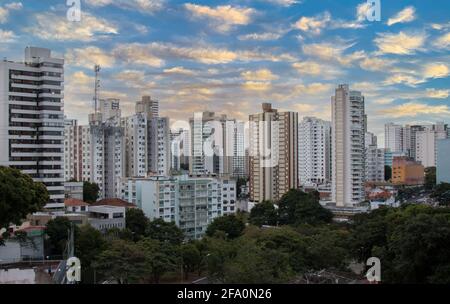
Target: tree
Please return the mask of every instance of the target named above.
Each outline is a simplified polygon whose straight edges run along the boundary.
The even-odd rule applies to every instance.
[[[142,247],[131,241],[119,240],[113,240],[109,248],[100,253],[92,265],[97,270],[100,277],[106,280],[115,280],[118,284],[140,283],[144,275],[145,255],[142,249]]]
[[[132,232],[133,236],[133,241],[137,241],[146,235],[146,231],[149,224],[149,220],[141,209],[133,208],[131,208],[126,211],[126,228]]]
[[[433,190],[436,186],[436,167],[429,167],[425,169],[425,189],[428,190]]]
[[[49,238],[50,252],[53,255],[63,255],[65,250],[68,239],[69,234],[72,224],[67,217],[57,217],[49,221],[46,226],[46,233]],[[74,226],[75,231],[74,233],[76,237],[78,234],[78,227]]]
[[[87,181],[84,181],[83,184],[83,200],[86,202],[91,204],[96,202],[98,198],[99,194],[99,186],[95,183],[91,183]]]
[[[270,284],[285,283],[292,277],[294,273],[291,268],[289,262],[289,255],[281,251],[261,247],[257,245],[255,241],[243,240],[239,240],[238,250],[235,257],[225,263],[223,284]]]
[[[184,235],[183,231],[179,228],[172,222],[166,222],[161,219],[157,219],[150,222],[147,227],[146,232],[146,236],[152,239],[161,241],[162,242],[168,242],[174,245],[180,245],[184,239]]]
[[[385,169],[385,175],[384,180],[386,181],[390,181],[392,177],[392,170],[391,166],[387,166],[386,164]]]
[[[75,239],[75,255],[80,259],[82,267],[82,279],[83,283],[94,284],[96,283],[95,273],[95,269],[93,269],[92,265],[96,257],[100,255],[107,247],[107,243],[100,231],[96,229],[89,225],[83,225],[79,230]]]
[[[49,196],[46,188],[41,182],[34,182],[32,178],[29,175],[21,173],[19,170],[7,167],[0,167],[0,228],[8,228],[11,223],[14,224],[20,225],[22,220],[26,218],[27,215],[33,213],[42,209],[49,200]]]
[[[227,238],[233,239],[239,237],[243,232],[245,228],[245,223],[235,215],[227,215],[225,216],[219,217],[213,220],[213,222],[207,227],[206,234],[211,237],[215,235],[219,231],[224,232]]]
[[[160,278],[166,273],[170,271],[176,270],[178,265],[180,265],[179,257],[177,254],[177,246],[169,242],[165,242],[153,239],[146,238],[136,243],[144,255],[143,271],[144,275],[144,280],[147,281],[158,284],[160,282]]]
[[[194,271],[200,272],[202,265],[202,258],[201,253],[197,246],[193,243],[186,243],[188,244],[183,244],[180,249],[182,262],[182,266],[184,271],[184,278],[187,279],[188,278],[188,274],[191,273],[196,272]]]
[[[446,206],[450,206],[450,183],[442,183],[438,185],[437,185],[431,195],[431,197],[436,199],[439,203],[441,205]]]
[[[250,223],[256,226],[260,226],[267,225],[273,226],[277,225],[278,219],[278,213],[275,207],[272,202],[268,201],[263,202],[255,205],[251,210],[249,220]]]
[[[279,200],[279,218],[280,224],[297,226],[303,224],[307,224],[316,225],[331,222],[333,215],[331,212],[320,205],[318,197],[316,193],[306,193],[295,189],[291,189]]]

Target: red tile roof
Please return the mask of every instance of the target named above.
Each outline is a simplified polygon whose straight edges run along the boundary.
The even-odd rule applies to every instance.
[[[89,206],[89,204],[80,200],[71,198],[68,199],[65,199],[64,203],[66,207],[86,206]]]
[[[124,200],[116,198],[110,198],[108,199],[102,199],[90,205],[95,206],[104,206],[102,205],[111,206],[121,207],[132,208],[136,208],[137,206]]]

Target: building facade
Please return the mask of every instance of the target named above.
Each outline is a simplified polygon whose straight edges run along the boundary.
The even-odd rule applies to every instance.
[[[280,112],[275,109],[268,103],[262,104],[263,112],[249,116],[249,172],[250,182],[249,189],[251,202],[262,202],[266,200],[278,201],[281,197],[291,189],[298,189],[298,114],[293,112]]]
[[[365,197],[364,185],[365,177],[365,105],[364,95],[357,91],[351,91],[348,85],[339,85],[332,99],[332,199],[336,204],[337,207],[351,207],[363,201]]]
[[[392,174],[392,183],[396,185],[405,185],[409,186],[422,185],[424,184],[424,179],[425,175],[424,166],[419,163],[408,157],[394,157],[393,161]]]
[[[14,167],[29,175],[36,181],[43,182],[46,186],[51,198],[45,208],[54,209],[64,208],[64,123],[63,104],[64,60],[52,57],[51,50],[42,48],[29,47],[25,49],[25,62],[12,62],[4,60],[0,62],[0,165]]]
[[[299,169],[299,184],[302,186],[306,186],[326,184],[330,182],[331,168],[331,122],[311,117],[305,117],[299,125],[298,145],[299,157],[298,163]]]
[[[444,183],[450,183],[450,159],[449,155],[450,149],[450,139],[439,139],[437,142],[437,165],[436,169],[437,179],[437,184]]]

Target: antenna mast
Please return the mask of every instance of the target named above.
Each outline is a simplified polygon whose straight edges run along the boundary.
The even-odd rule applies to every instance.
[[[94,101],[95,113],[99,112],[98,111],[98,103],[99,95],[100,83],[99,74],[101,67],[100,69],[100,65],[95,65],[94,69],[95,75],[95,82],[94,97]]]

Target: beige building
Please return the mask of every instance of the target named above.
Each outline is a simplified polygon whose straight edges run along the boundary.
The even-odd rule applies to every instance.
[[[393,157],[392,178],[392,183],[396,185],[424,185],[424,177],[425,175],[424,170],[424,166],[417,162],[407,157]]]
[[[262,105],[263,112],[249,116],[249,170],[250,180],[249,189],[251,202],[261,202],[267,200],[277,201],[287,192],[291,189],[298,187],[298,114],[293,112],[280,112],[275,109],[268,102]]]
[[[336,204],[337,207],[351,207],[365,200],[364,180],[365,181],[365,104],[364,96],[359,92],[350,90],[348,85],[342,84],[336,89],[335,96],[332,97],[332,168],[332,199]]]

